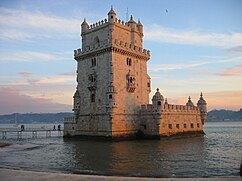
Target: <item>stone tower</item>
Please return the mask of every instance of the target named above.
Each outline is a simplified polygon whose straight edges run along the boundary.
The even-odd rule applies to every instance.
[[[112,7],[108,14],[108,18],[90,25],[84,20],[81,26],[82,48],[74,51],[74,57],[77,62],[77,88],[74,97],[74,105],[73,110],[75,114],[75,123],[71,124],[65,124],[66,130],[73,130],[67,134],[94,136],[118,136],[129,135],[137,129],[137,116],[140,105],[149,103],[150,83],[150,78],[147,72],[147,62],[150,57],[149,51],[143,48],[143,26],[140,21],[136,23],[131,15],[130,21],[126,22],[117,19],[115,12]]]

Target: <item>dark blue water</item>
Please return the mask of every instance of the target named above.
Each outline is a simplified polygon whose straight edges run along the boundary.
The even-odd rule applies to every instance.
[[[0,148],[0,163],[1,167],[15,167],[30,170],[70,173],[85,174],[111,175],[130,176],[165,177],[200,177],[239,176],[239,170],[242,153],[242,123],[237,122],[227,123],[206,123],[205,129],[206,135],[198,137],[169,139],[165,140],[152,140],[134,141],[112,142],[79,140],[72,141],[63,139],[59,137],[45,138],[44,136],[36,139],[26,138],[18,141],[14,138],[0,141],[9,142],[13,144],[11,146]]]

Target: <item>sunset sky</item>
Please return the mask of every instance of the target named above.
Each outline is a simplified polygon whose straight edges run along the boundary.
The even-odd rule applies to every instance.
[[[207,102],[209,110],[216,109],[224,109],[239,110],[242,106],[242,4],[241,0],[155,0],[118,0],[114,1],[108,0],[54,0],[50,1],[34,0],[0,0],[0,7],[0,114],[5,114],[17,112],[22,113],[37,112],[71,112],[72,104],[72,98],[76,85],[76,62],[73,58],[73,50],[81,47],[80,25],[85,17],[89,25],[106,18],[112,4],[117,14],[117,18],[126,21],[127,16],[133,15],[135,21],[140,20],[144,26],[144,48],[151,50],[151,58],[148,63],[148,72],[152,79],[152,88],[151,97],[158,86],[163,96],[168,98],[168,103],[185,104],[189,94],[196,105],[201,90]]]

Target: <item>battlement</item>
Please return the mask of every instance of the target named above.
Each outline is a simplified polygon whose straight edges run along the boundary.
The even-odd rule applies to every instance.
[[[88,32],[93,31],[103,27],[104,26],[111,24],[114,24],[120,26],[121,28],[125,28],[127,30],[131,31],[132,26],[133,28],[136,27],[139,33],[143,33],[140,29],[140,32],[138,27],[142,24],[138,24],[134,21],[131,23],[135,25],[133,26],[130,25],[132,24],[128,22],[124,22],[123,20],[116,18],[115,19],[112,23],[110,22],[105,18],[106,19],[97,22],[90,25],[87,25],[85,30],[81,33],[90,33]]]
[[[143,56],[150,56],[150,51],[141,47],[135,46],[129,43],[123,41],[121,40],[115,39],[111,42],[108,40],[101,41],[97,43],[90,45],[85,46],[83,49],[80,48],[76,50],[74,50],[74,57],[76,58],[85,54],[95,51],[101,50],[101,49],[113,46],[116,48],[122,48],[120,49],[131,51],[133,53],[139,54]]]
[[[190,113],[200,113],[200,111],[198,107],[194,106],[175,105],[169,104],[165,104],[161,105],[162,107],[162,112],[168,112],[173,113],[177,112]],[[145,105],[141,105],[140,110],[141,114],[149,114],[157,112],[157,111],[152,104],[149,104]]]
[[[88,30],[90,30],[100,27],[100,26],[108,23],[108,22],[106,18],[105,19],[92,24],[88,27]]]
[[[64,123],[74,123],[75,121],[75,117],[73,116],[69,116],[71,117],[65,117],[64,119]]]
[[[198,107],[194,106],[177,105],[168,104],[164,104],[163,107],[163,112],[187,112],[200,113],[200,111]]]

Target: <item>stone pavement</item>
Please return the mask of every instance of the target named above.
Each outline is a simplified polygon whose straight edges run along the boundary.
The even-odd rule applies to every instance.
[[[83,175],[71,174],[55,173],[43,172],[31,171],[27,171],[12,169],[0,168],[0,180],[3,181],[90,181],[94,180],[101,181],[137,181],[135,180],[144,181],[190,181],[194,180],[199,181],[242,181],[242,177],[234,177],[214,178],[151,178],[129,177],[125,177],[109,176],[105,176]]]

